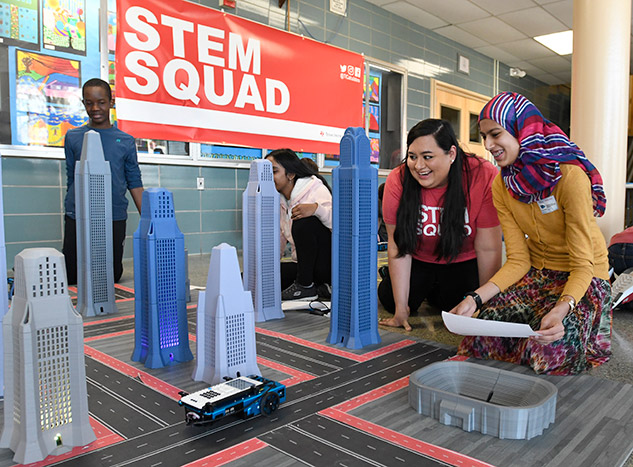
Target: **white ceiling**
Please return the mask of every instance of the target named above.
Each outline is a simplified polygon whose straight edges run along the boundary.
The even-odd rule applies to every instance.
[[[525,71],[531,76],[548,84],[565,84],[571,82],[571,55],[560,56],[531,38],[535,36],[568,30],[572,28],[572,14],[573,0],[369,0],[370,2],[435,32],[474,49],[485,55],[496,59],[512,67],[517,67]]]

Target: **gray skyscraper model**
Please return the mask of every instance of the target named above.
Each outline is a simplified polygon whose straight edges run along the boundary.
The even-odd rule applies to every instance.
[[[8,310],[7,270],[6,267],[6,249],[4,228],[3,201],[2,184],[0,183],[0,319],[2,319]],[[4,395],[4,387],[3,383],[4,379],[3,374],[3,367],[4,369],[3,359],[0,359],[0,397]],[[2,342],[2,333],[0,333],[0,349],[3,349]],[[2,181],[2,175],[1,164],[0,167],[0,182]]]
[[[280,230],[280,199],[274,183],[271,161],[265,160],[256,160],[251,163],[248,185],[243,194],[243,262],[245,289],[250,291],[252,295],[256,321],[261,322],[285,317],[281,305],[280,272]]]
[[[141,217],[138,228],[134,234],[135,323],[135,346],[131,360],[142,362],[149,368],[159,368],[169,364],[188,361],[193,359],[189,344],[188,326],[185,296],[185,259],[184,236],[178,227],[175,217],[172,193],[162,188],[149,188],[143,192]]]
[[[256,360],[255,328],[253,306],[250,292],[244,291],[242,283],[237,255],[235,248],[224,243],[212,249],[206,291],[199,294],[197,318],[197,363],[192,378],[197,381],[204,381],[210,384],[216,384],[222,381],[224,377],[236,377],[238,372],[242,375],[261,375]]]
[[[14,461],[20,463],[29,463],[39,461],[51,454],[61,454],[77,446],[88,444],[96,439],[89,422],[85,368],[82,318],[75,310],[67,291],[64,256],[53,248],[24,249],[15,259],[15,291],[10,312],[3,319],[5,377],[4,428],[0,441],[0,447],[7,447],[15,452]]]
[[[81,158],[75,169],[75,190],[77,245],[77,287],[78,291],[77,310],[86,317],[116,312],[113,271],[112,217],[111,175],[109,162],[105,161],[100,135],[94,131],[88,131],[84,136]]]
[[[380,342],[377,313],[377,204],[378,200],[377,183],[377,171],[370,163],[370,142],[362,128],[348,128],[340,142],[340,165],[333,169],[333,224],[332,247],[332,314],[327,342],[355,349]]]

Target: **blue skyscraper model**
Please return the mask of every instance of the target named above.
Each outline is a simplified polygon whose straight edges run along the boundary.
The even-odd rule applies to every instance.
[[[370,143],[362,128],[348,128],[340,142],[340,165],[333,169],[333,224],[332,247],[332,314],[327,342],[355,349],[380,342],[377,313],[377,246],[376,242],[377,222],[377,170],[370,165]]]
[[[243,272],[245,287],[252,295],[256,321],[260,322],[284,317],[281,305],[280,272],[280,236],[279,232],[280,224],[280,199],[274,183],[271,162],[267,160],[254,160],[251,165],[248,185],[243,194]]]
[[[77,287],[78,291],[77,310],[87,317],[117,312],[114,290],[113,261],[111,175],[109,162],[105,161],[100,135],[94,131],[88,131],[84,136],[81,158],[75,167],[75,190],[77,245]]]
[[[142,362],[149,368],[159,368],[172,363],[188,361],[193,359],[189,344],[185,294],[185,258],[184,237],[177,226],[171,192],[161,188],[151,188],[143,192],[142,208],[139,226],[134,235],[135,325],[135,346],[131,360]]]

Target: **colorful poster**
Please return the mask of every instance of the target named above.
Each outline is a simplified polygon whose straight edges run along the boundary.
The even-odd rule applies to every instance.
[[[107,38],[109,53],[114,55],[116,48],[116,11],[114,10],[108,11],[107,24]]]
[[[81,102],[80,77],[80,61],[43,55],[38,53],[16,50],[16,86],[15,90],[16,128],[13,144],[53,146],[63,146],[64,136],[69,129],[85,124],[88,120]]]
[[[120,0],[117,5],[116,83],[117,91],[117,113],[120,129],[142,138],[178,140],[268,148],[291,147],[298,151],[338,153],[340,140],[346,128],[362,126],[362,108],[359,104],[362,98],[364,61],[362,55],[344,50],[183,0]]]
[[[0,44],[5,45],[15,45],[23,47],[27,47],[39,46],[39,0],[2,0],[0,3]]]
[[[370,135],[370,149],[371,147],[370,162],[373,163],[379,163],[380,157],[380,139],[378,135]]]
[[[85,55],[86,49],[85,3],[85,0],[43,0],[43,44],[45,48]]]
[[[377,76],[370,73],[369,79],[366,85],[369,90],[369,102],[374,103],[380,103],[380,76]]]

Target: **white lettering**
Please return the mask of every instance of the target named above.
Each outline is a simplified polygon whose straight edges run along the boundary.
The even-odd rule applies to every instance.
[[[266,78],[266,108],[267,112],[282,114],[288,110],[290,103],[290,94],[286,85],[282,81]],[[280,102],[277,104],[275,99],[276,95],[276,91],[279,91],[280,98]]]
[[[210,55],[209,51],[223,52],[223,46],[222,42],[213,41],[209,38],[224,39],[225,35],[225,31],[215,28],[202,25],[198,25],[198,60],[202,63],[219,67],[224,68],[225,64],[224,58],[216,56]]]
[[[125,19],[130,27],[146,37],[146,40],[141,40],[137,33],[125,32],[124,37],[127,43],[133,48],[142,51],[151,51],[156,49],[160,44],[160,36],[157,30],[148,23],[158,24],[156,17],[151,11],[141,7],[130,7],[125,14]],[[141,18],[145,19],[147,23],[141,21]]]
[[[261,74],[261,60],[260,41],[255,39],[249,39],[247,44],[246,51],[244,49],[241,35],[230,32],[229,35],[229,44],[228,56],[229,54],[228,68],[235,70],[237,70],[237,61],[239,58],[240,70],[245,73],[249,71],[252,61],[252,73],[256,75]]]
[[[152,70],[146,67],[157,67],[158,63],[155,57],[147,52],[137,51],[132,51],[125,58],[125,64],[127,69],[137,77],[131,77],[124,77],[124,81],[129,90],[135,93],[143,95],[153,94],[158,89],[159,85],[158,75]],[[138,76],[146,81],[146,84],[141,84],[137,78]],[[141,65],[143,62],[145,66]]]
[[[254,76],[252,75],[244,74],[234,106],[237,108],[244,108],[246,104],[253,104],[256,110],[263,111],[264,107]]]
[[[219,96],[216,92],[214,67],[210,66],[204,66],[204,85],[205,95],[212,104],[223,106],[229,104],[233,98],[234,91],[233,82],[233,70],[223,69],[223,94]]]
[[[190,62],[180,59],[172,59],[165,67],[163,73],[163,83],[167,92],[174,98],[184,100],[189,100],[197,105],[201,99],[196,95],[200,85],[200,78],[196,69]],[[178,86],[176,83],[176,75],[179,70],[183,70],[187,75],[187,84],[181,82]]]
[[[185,58],[184,37],[184,32],[194,32],[194,23],[165,15],[161,15],[161,23],[164,25],[172,28],[173,54],[176,57]]]
[[[428,224],[424,226],[423,230],[423,234],[426,236],[436,236],[438,233],[438,228],[436,225],[432,224]]]

